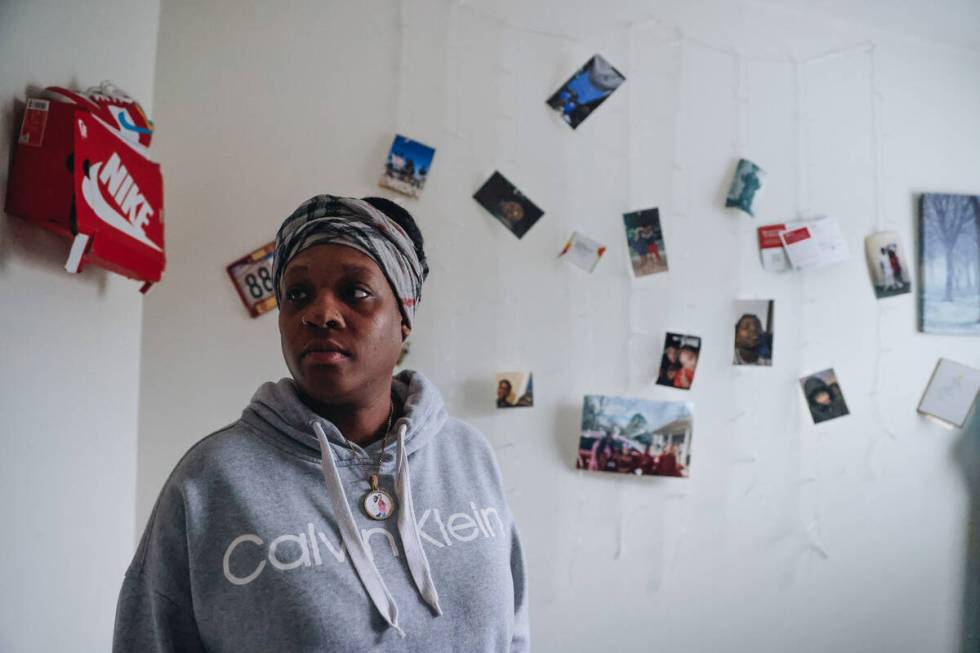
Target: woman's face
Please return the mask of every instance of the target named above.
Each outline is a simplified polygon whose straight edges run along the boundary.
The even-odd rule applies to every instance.
[[[329,244],[310,247],[293,258],[283,274],[279,326],[284,360],[302,392],[315,401],[325,405],[357,404],[372,401],[381,393],[387,393],[392,372],[400,353],[403,340],[408,334],[408,328],[404,326],[394,293],[381,270],[371,258],[357,250],[343,245]]]
[[[506,380],[502,380],[498,383],[497,396],[498,400],[506,399],[509,395],[512,388],[510,383]]]

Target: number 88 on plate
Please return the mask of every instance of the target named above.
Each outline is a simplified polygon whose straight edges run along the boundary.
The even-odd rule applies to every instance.
[[[271,310],[277,306],[274,290],[272,275],[273,256],[275,243],[271,242],[228,265],[227,271],[243,303],[253,318]]]

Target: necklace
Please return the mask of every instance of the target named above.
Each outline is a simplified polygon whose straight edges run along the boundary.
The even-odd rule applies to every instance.
[[[394,406],[394,401],[392,403],[377,463],[377,473],[369,475],[370,488],[363,497],[362,501],[363,509],[369,518],[380,521],[386,520],[394,514],[396,507],[395,499],[387,492],[381,489],[379,485],[379,478],[384,459],[384,455],[392,422]]]

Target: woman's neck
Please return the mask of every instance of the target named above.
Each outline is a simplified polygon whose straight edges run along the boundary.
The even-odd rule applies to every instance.
[[[304,401],[316,413],[336,426],[347,440],[365,448],[385,435],[389,418],[394,412],[394,401],[389,387],[387,392],[380,394],[370,401],[362,404],[322,404],[309,397],[303,397]]]

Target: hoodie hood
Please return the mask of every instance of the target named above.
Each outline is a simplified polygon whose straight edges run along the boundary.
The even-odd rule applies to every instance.
[[[826,392],[829,396],[833,397],[830,387],[821,379],[817,377],[810,377],[804,384],[804,393],[808,400],[813,401],[816,394],[822,392]]]
[[[266,432],[275,432],[285,435],[307,455],[319,459],[321,455],[321,446],[311,424],[319,422],[332,449],[338,465],[350,464],[370,451],[376,451],[381,443],[374,443],[363,449],[354,443],[348,443],[335,425],[317,414],[302,401],[294,379],[284,378],[276,382],[265,382],[258,388],[242,415],[243,421]],[[400,409],[400,417],[392,424],[392,433],[400,433],[404,427],[404,443],[406,454],[410,455],[428,444],[442,428],[448,418],[441,395],[436,387],[418,371],[405,370],[393,377],[392,390]]]

